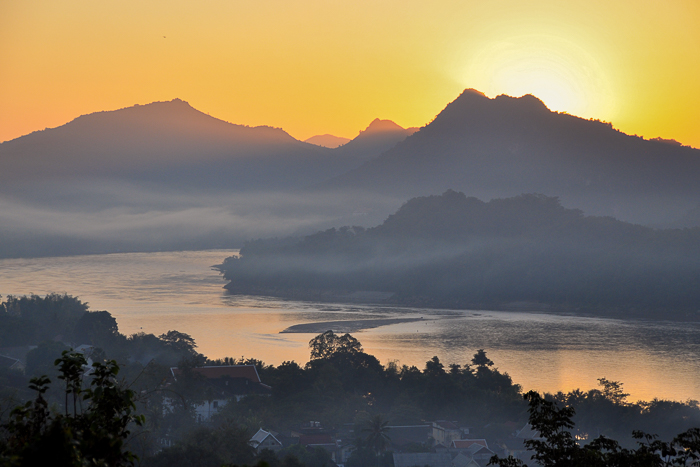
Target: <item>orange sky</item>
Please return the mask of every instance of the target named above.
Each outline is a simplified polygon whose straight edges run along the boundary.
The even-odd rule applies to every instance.
[[[37,130],[60,125],[82,114],[180,97],[201,111],[234,123],[278,126],[301,140],[323,132],[352,138],[376,117],[392,119],[404,127],[425,125],[465,88],[476,88],[490,95],[535,93],[552,109],[609,121],[626,133],[675,139],[700,148],[700,2],[696,0],[574,1],[547,0],[435,1],[224,0],[74,1],[0,0],[0,142]]]

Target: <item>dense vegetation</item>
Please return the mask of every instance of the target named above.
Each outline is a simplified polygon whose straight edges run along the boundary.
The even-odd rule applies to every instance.
[[[59,370],[59,379],[63,380],[65,397],[62,411],[51,409],[45,395],[49,388],[50,379],[45,376],[30,379],[30,388],[37,393],[35,399],[17,407],[11,412],[8,422],[2,425],[2,436],[0,440],[0,465],[23,467],[50,465],[71,467],[94,466],[105,466],[116,467],[133,465],[136,456],[124,447],[130,433],[130,426],[140,427],[145,417],[135,414],[134,391],[120,386],[115,378],[120,370],[116,362],[96,362],[88,369],[87,361],[82,354],[65,351],[55,363]],[[90,374],[91,381],[88,387],[84,387],[84,379]]]
[[[328,230],[304,237],[250,241],[242,249],[239,257],[227,258],[221,267],[233,293],[278,295],[312,299],[337,298],[339,294],[354,291],[380,291],[394,293],[392,301],[404,304],[445,307],[522,308],[584,311],[626,315],[686,319],[697,319],[700,308],[700,229],[655,230],[605,217],[584,216],[580,210],[562,208],[557,199],[540,195],[525,195],[485,202],[448,190],[443,195],[415,198],[409,201],[379,226],[368,229],[349,227]]]
[[[472,436],[495,440],[506,438],[529,419],[520,388],[480,350],[458,362],[446,365],[436,355],[421,368],[395,364],[381,365],[354,337],[326,332],[311,340],[309,363],[285,362],[275,367],[254,359],[210,359],[196,352],[196,344],[189,335],[172,330],[160,336],[137,334],[128,337],[119,333],[116,323],[108,312],[92,312],[75,297],[52,295],[45,297],[10,298],[2,304],[0,315],[13,314],[20,330],[23,320],[56,309],[69,310],[58,331],[74,340],[38,341],[45,338],[55,339],[48,328],[17,344],[39,344],[28,354],[26,372],[0,369],[0,446],[8,457],[50,438],[57,433],[81,433],[75,445],[112,455],[128,464],[133,453],[144,466],[188,466],[217,467],[223,464],[251,465],[263,460],[273,467],[327,467],[330,455],[322,450],[293,445],[275,455],[265,451],[257,455],[247,442],[260,427],[286,433],[304,421],[316,420],[332,431],[354,425],[356,451],[347,466],[358,467],[375,461],[381,437],[371,438],[373,425],[381,435],[382,426],[418,424],[440,419],[458,420],[472,429]],[[620,383],[601,378],[599,389],[547,395],[546,400],[575,408],[573,437],[590,441],[601,434],[618,440],[624,448],[636,445],[631,433],[635,428],[670,440],[680,432],[700,425],[700,409],[697,402],[652,401],[631,403]],[[212,399],[205,384],[192,372],[184,371],[177,381],[171,380],[169,367],[192,368],[204,364],[212,365],[237,363],[255,364],[263,382],[273,387],[270,396],[252,395],[224,406],[209,421],[197,421],[193,407]],[[89,357],[97,364],[91,388],[80,387],[70,364],[84,357],[77,354],[60,355],[65,348],[87,342],[96,344]],[[100,407],[114,408],[115,441],[119,453],[96,445],[94,428],[107,424],[105,412],[96,411],[95,398],[105,396],[104,387],[113,394]],[[411,446],[415,451],[431,451],[430,444]],[[380,464],[390,465],[392,457],[380,453]],[[33,390],[26,390],[29,377],[41,378],[32,382]],[[80,460],[82,453],[68,452],[67,456]],[[24,409],[11,413],[12,407],[27,403]],[[172,446],[162,449],[164,438]],[[17,439],[18,429],[27,435]],[[29,423],[40,417],[40,425]],[[40,377],[46,373],[52,383]]]
[[[663,467],[696,465],[700,458],[700,428],[693,428],[679,434],[669,442],[656,439],[656,437],[636,430],[633,435],[638,445],[632,449],[623,447],[615,440],[601,436],[586,444],[577,441],[572,431],[575,425],[572,419],[575,409],[571,406],[558,407],[555,403],[545,400],[537,393],[531,391],[524,396],[529,402],[529,423],[540,436],[523,442],[531,454],[531,460],[537,465],[544,467]],[[489,463],[504,467],[528,467],[523,461],[510,456],[505,458],[494,455]]]

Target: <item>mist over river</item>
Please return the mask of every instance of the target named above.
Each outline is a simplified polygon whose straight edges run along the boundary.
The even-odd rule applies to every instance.
[[[230,356],[254,357],[276,365],[286,360],[309,361],[308,341],[322,330],[351,331],[363,344],[365,351],[376,356],[384,364],[392,360],[422,368],[427,360],[436,354],[443,363],[468,363],[477,349],[484,348],[500,370],[508,372],[523,388],[551,392],[596,388],[598,378],[621,381],[631,400],[661,398],[679,400],[700,399],[700,323],[632,321],[544,314],[471,310],[441,310],[372,305],[313,303],[251,296],[228,296],[222,287],[225,283],[219,272],[211,267],[236,252],[229,250],[113,254],[66,257],[0,260],[0,295],[67,293],[89,303],[91,310],[107,310],[117,319],[121,333],[143,332],[159,334],[173,329],[190,334],[196,339],[199,351],[211,358]]]

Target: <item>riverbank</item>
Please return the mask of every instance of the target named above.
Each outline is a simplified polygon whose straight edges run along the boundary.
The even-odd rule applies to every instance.
[[[223,287],[229,294],[262,297],[272,297],[285,300],[312,302],[370,305],[428,309],[500,311],[548,314],[568,316],[651,321],[684,322],[700,323],[700,310],[642,309],[631,307],[611,307],[545,303],[525,301],[493,302],[469,302],[457,300],[446,300],[423,296],[401,297],[391,292],[288,288],[257,286],[236,286],[231,281]]]

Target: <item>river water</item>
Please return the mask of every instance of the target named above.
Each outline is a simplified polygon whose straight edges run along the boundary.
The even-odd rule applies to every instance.
[[[524,388],[550,392],[595,388],[600,377],[623,382],[631,400],[650,400],[656,397],[675,400],[700,399],[700,323],[634,321],[566,316],[538,313],[499,312],[480,310],[438,310],[382,306],[317,303],[225,294],[222,276],[211,267],[235,252],[229,249],[191,252],[134,253],[48,258],[0,260],[0,295],[67,293],[88,302],[92,310],[108,310],[117,319],[121,333],[145,332],[159,334],[173,329],[190,334],[197,342],[199,351],[210,357],[255,357],[273,365],[289,359],[304,363],[309,359],[308,341],[318,333],[330,328],[341,331],[351,330],[367,351],[385,363],[392,360],[422,368],[426,361],[436,354],[443,363],[468,363],[476,350],[483,348],[501,371],[506,371]],[[293,326],[303,332],[281,332]]]

